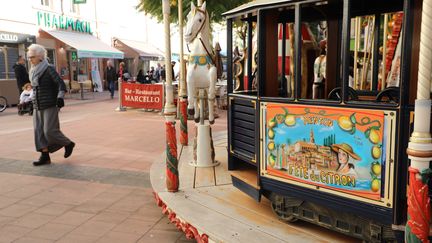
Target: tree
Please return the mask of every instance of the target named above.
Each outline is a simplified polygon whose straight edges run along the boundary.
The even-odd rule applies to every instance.
[[[223,0],[209,0],[207,3],[207,11],[209,12],[211,23],[214,22],[219,23],[223,21],[222,14],[240,5],[252,1],[250,0],[229,0],[231,1]],[[137,10],[143,12],[157,18],[156,19],[160,22],[164,21],[163,20],[162,5],[162,0],[139,0],[139,3],[136,7]],[[177,0],[170,0],[171,12],[170,20],[174,23],[178,23],[178,11]],[[183,11],[184,19],[186,22],[186,17],[190,10],[191,0],[183,0]],[[194,2],[196,6],[196,1],[194,1]]]

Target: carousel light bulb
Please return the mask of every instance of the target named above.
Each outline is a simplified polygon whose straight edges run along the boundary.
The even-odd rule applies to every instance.
[[[388,27],[392,28],[394,24],[394,22],[393,21],[389,21],[388,23]]]

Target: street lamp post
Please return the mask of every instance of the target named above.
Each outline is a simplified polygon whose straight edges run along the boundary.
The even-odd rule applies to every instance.
[[[172,81],[171,62],[170,35],[170,9],[169,0],[162,0],[163,12],[163,16],[165,31],[165,68],[166,79],[165,86],[166,95],[165,102],[164,111],[166,130],[166,180],[167,190],[170,192],[177,192],[179,185],[178,169],[177,148],[176,131],[175,127],[176,107],[174,106]]]
[[[415,104],[414,131],[411,136],[407,151],[408,156],[411,161],[409,169],[408,206],[408,219],[405,230],[405,242],[428,242],[430,214],[430,201],[428,191],[428,183],[430,172],[429,164],[432,159],[432,141],[430,131],[430,121],[431,107],[430,92],[432,73],[432,49],[429,47],[432,42],[431,28],[432,24],[432,2],[428,0],[423,0],[422,19],[420,39],[420,48],[418,78],[417,98]]]

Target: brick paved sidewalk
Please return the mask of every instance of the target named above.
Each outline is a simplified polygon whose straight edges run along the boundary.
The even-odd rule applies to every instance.
[[[0,242],[150,242],[189,242],[184,238],[183,233],[174,228],[156,206],[150,189],[141,187],[125,186],[84,181],[5,173],[0,173]]]
[[[149,168],[154,161],[164,163],[162,155],[165,149],[165,130],[163,117],[153,112],[142,112],[138,110],[131,110],[124,112],[115,112],[118,101],[101,96],[97,98],[95,93],[95,99],[84,100],[66,99],[66,106],[60,111],[61,130],[77,144],[72,157],[63,159],[63,150],[50,155],[53,162],[50,166],[33,167],[30,162],[40,156],[34,150],[32,120],[31,116],[17,116],[15,107],[8,109],[10,114],[0,112],[0,242],[156,242],[160,243],[171,242],[194,242],[186,240],[182,232],[178,231],[161,212],[155,203],[149,182]],[[214,127],[216,131],[226,129],[226,114],[222,112]],[[189,128],[192,132],[193,123],[189,122]]]

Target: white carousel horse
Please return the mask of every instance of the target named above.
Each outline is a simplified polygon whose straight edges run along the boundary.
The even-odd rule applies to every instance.
[[[187,17],[188,21],[187,20],[185,39],[186,43],[190,46],[190,55],[187,69],[187,73],[188,111],[190,115],[194,114],[195,121],[198,122],[199,118],[198,103],[195,98],[199,89],[206,89],[208,95],[209,121],[210,125],[214,123],[214,113],[215,91],[215,87],[217,79],[217,70],[212,57],[213,53],[211,44],[210,43],[210,21],[209,16],[206,10],[206,3],[204,2],[202,6],[196,7],[192,1],[191,3],[191,10]]]

